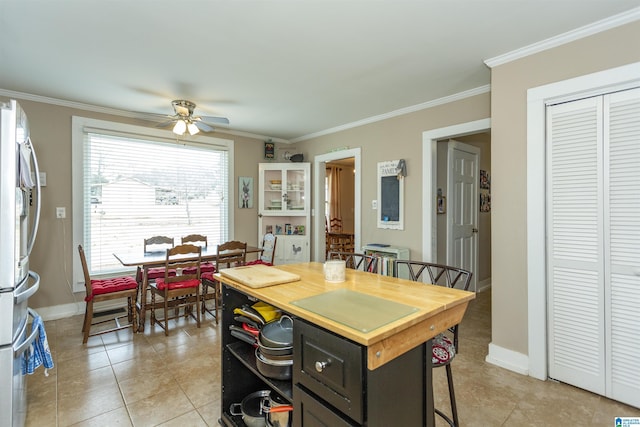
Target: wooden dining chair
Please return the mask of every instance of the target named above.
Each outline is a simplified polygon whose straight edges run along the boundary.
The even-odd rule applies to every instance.
[[[137,329],[135,304],[136,300],[138,284],[134,277],[127,276],[104,279],[91,279],[85,254],[82,245],[78,245],[78,249],[84,275],[85,287],[86,294],[85,299],[85,312],[82,331],[83,333],[83,344],[87,343],[89,337],[125,329],[131,327],[134,333]],[[121,325],[120,320],[124,315],[113,318],[108,320],[94,321],[96,314],[94,310],[94,303],[124,298],[127,298],[126,316],[129,322],[125,325]],[[90,332],[91,327],[111,321],[115,321],[115,327],[107,329],[101,329],[93,333]]]
[[[164,252],[168,249],[174,247],[174,239],[170,237],[159,235],[144,239],[143,249],[145,254],[156,252]],[[152,267],[147,270],[147,279],[151,281],[161,277],[164,277],[165,273],[164,267]],[[138,267],[137,278],[138,282],[142,282],[142,270]],[[174,275],[174,272],[170,273]]]
[[[419,261],[403,260],[395,260],[393,270],[395,277],[407,272],[412,281],[458,289],[468,290],[471,282],[472,273],[463,269],[445,265]],[[436,413],[452,426],[460,427],[457,410],[451,365],[455,355],[459,352],[458,335],[459,325],[455,325],[432,339],[431,357],[434,368],[445,366],[447,377],[452,416],[452,420],[439,410],[435,409]],[[433,389],[428,392],[433,394]]]
[[[165,276],[157,279],[149,285],[152,297],[151,306],[151,325],[157,324],[163,328],[167,337],[169,333],[168,321],[178,318],[179,307],[190,307],[195,303],[196,310],[185,310],[185,314],[191,316],[196,320],[198,329],[200,325],[200,312],[198,308],[200,304],[200,293],[201,275],[200,271],[201,255],[201,247],[188,244],[176,246],[167,250],[165,265]],[[161,297],[164,315],[163,319],[158,319],[155,313],[160,304],[156,304],[156,297]],[[176,308],[174,316],[169,317],[169,308]],[[173,270],[174,275],[170,274]]]
[[[332,251],[328,253],[327,260],[337,259],[338,260],[345,260],[347,268],[369,272],[378,273],[378,257],[373,255],[369,255],[361,253],[347,252],[340,252]]]
[[[191,234],[181,238],[181,244],[191,244],[195,245],[200,246],[204,249],[208,248],[207,247],[208,241],[207,237],[202,235],[196,234]],[[200,270],[201,274],[216,271],[215,266],[213,263],[206,261],[200,265]]]
[[[329,231],[332,232],[341,232],[343,229],[342,219],[340,218],[330,218],[329,223]]]
[[[217,253],[215,265],[217,273],[222,268],[228,268],[246,264],[246,256],[247,246],[246,242],[234,241],[228,241],[217,246]],[[217,325],[219,320],[218,316],[221,291],[221,286],[219,281],[215,279],[213,273],[205,273],[202,277],[202,303],[201,311],[204,315],[207,311],[214,317]],[[214,299],[214,310],[213,312],[207,307],[206,302],[211,299]],[[212,293],[208,293],[211,287]]]
[[[259,257],[257,260],[246,262],[245,265],[251,265],[260,264],[272,266],[274,265],[275,252],[277,241],[277,237],[271,233],[266,233],[263,237],[261,249]]]

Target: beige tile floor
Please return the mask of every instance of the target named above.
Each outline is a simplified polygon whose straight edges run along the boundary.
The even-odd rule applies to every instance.
[[[29,378],[27,426],[216,426],[220,413],[220,329],[208,316],[199,330],[193,320],[183,320],[171,325],[170,337],[165,337],[161,329],[147,326],[144,333],[135,334],[125,331],[90,338],[87,346],[81,343],[81,315],[45,323],[56,366],[46,378],[41,367]],[[470,305],[460,330],[460,353],[454,362],[453,369],[461,425],[467,426],[613,426],[614,416],[640,416],[639,410],[570,386],[550,381],[539,381],[489,364],[484,361],[491,335],[490,292],[482,292]],[[445,369],[436,369],[434,383],[437,407],[448,413]],[[438,419],[438,426],[446,425]]]

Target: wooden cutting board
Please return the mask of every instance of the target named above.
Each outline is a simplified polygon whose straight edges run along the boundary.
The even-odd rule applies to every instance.
[[[244,285],[254,288],[259,288],[297,281],[300,281],[300,276],[292,273],[283,271],[275,267],[257,264],[257,265],[246,266],[223,269],[220,270],[220,274],[225,277],[232,279]]]

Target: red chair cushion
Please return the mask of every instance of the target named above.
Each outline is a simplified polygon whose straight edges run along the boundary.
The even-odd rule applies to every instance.
[[[160,267],[156,268],[149,268],[147,272],[147,276],[149,280],[153,279],[164,278],[165,276],[165,268],[163,267]],[[173,270],[169,270],[169,276],[175,276],[176,272]]]
[[[440,334],[433,338],[432,343],[432,362],[434,366],[442,365],[446,364],[452,360],[455,356],[455,347],[452,342],[445,334]]]
[[[201,279],[205,280],[214,281],[214,279],[213,274],[216,272],[206,272],[201,274]]]
[[[95,295],[107,294],[119,291],[133,289],[137,288],[138,285],[136,281],[133,277],[115,277],[117,278],[101,279],[91,279],[92,294],[85,297],[85,302],[91,301]]]
[[[261,264],[259,265],[273,266],[273,264],[268,262],[263,261],[259,259],[245,263],[247,264],[244,265],[256,265]]]
[[[216,271],[216,266],[210,263],[202,263],[200,266],[200,271],[202,276],[202,273],[210,273],[208,272],[215,273]],[[182,271],[186,274],[195,274],[197,270],[197,268],[193,267],[189,268],[186,268]]]
[[[182,281],[174,282],[168,283],[170,284],[165,283],[164,278],[159,278],[155,281],[157,289],[163,290],[168,287],[169,290],[183,288],[196,288],[200,285],[200,280],[196,279],[191,279]]]

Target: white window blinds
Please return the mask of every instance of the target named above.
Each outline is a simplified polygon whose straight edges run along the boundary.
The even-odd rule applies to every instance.
[[[108,274],[125,269],[112,254],[117,253],[142,251],[143,239],[157,235],[165,235],[173,238],[178,245],[182,236],[195,233],[208,236],[208,245],[216,245],[227,240],[229,219],[229,152],[225,146],[191,145],[134,134],[130,135],[84,127],[83,132],[83,175],[82,179],[83,197],[83,245],[87,250],[89,267],[92,274]]]

